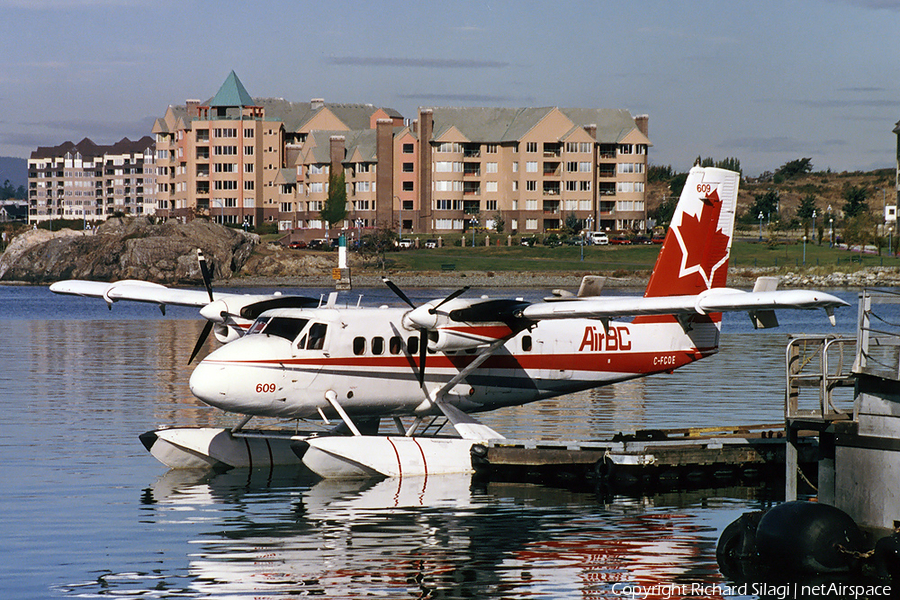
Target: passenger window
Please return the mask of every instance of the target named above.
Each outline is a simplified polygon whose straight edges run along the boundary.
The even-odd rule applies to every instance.
[[[410,336],[407,340],[407,346],[410,354],[415,355],[419,353],[419,338],[414,336]]]
[[[529,352],[532,350],[532,336],[526,335],[522,337],[521,347],[522,346],[522,351]]]
[[[365,353],[366,345],[366,339],[363,337],[356,337],[353,341],[353,351],[354,355],[362,355]]]
[[[402,349],[402,338],[398,336],[394,336],[390,338],[389,345],[389,350],[390,354],[396,355],[401,353]]]
[[[310,328],[307,349],[316,350],[320,350],[324,348],[324,342],[327,329],[327,325],[319,323],[314,323]]]
[[[371,345],[371,350],[374,355],[379,355],[383,354],[384,350],[384,339],[381,337],[373,337]]]

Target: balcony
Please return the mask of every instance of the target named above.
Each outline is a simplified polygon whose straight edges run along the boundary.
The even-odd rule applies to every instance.
[[[616,164],[600,164],[598,168],[598,177],[605,178],[614,178],[616,175]]]
[[[560,157],[561,155],[562,143],[543,143],[543,157]]]
[[[475,158],[480,157],[481,153],[479,144],[463,144],[463,158]]]
[[[480,195],[480,182],[464,182],[463,191],[463,195]]]
[[[555,196],[560,195],[560,182],[544,182],[543,187],[543,194],[548,195]]]
[[[560,201],[543,201],[543,214],[560,214]]]
[[[543,162],[543,175],[546,177],[559,177],[561,173],[561,162]]]
[[[481,174],[480,163],[464,163],[463,176],[480,176]]]

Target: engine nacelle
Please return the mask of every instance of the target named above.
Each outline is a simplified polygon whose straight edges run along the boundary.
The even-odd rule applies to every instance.
[[[228,343],[242,337],[244,331],[238,327],[233,325],[215,324],[213,332],[218,341],[224,344]]]
[[[428,349],[434,352],[459,351],[473,349],[486,346],[495,341],[496,338],[483,334],[477,332],[478,327],[466,327],[464,331],[447,327],[449,328],[440,328],[428,332]]]

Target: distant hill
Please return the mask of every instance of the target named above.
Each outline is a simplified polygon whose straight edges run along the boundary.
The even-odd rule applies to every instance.
[[[22,186],[27,188],[27,160],[22,158],[12,157],[4,157],[0,156],[0,187],[7,179],[14,188]]]

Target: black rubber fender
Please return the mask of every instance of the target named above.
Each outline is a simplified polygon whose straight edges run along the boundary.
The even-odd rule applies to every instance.
[[[843,511],[833,506],[816,502],[792,501],[776,506],[765,513],[760,520],[756,532],[756,545],[760,560],[775,572],[786,575],[837,573],[849,571],[857,561],[864,542],[864,537],[853,519]]]
[[[900,533],[896,532],[891,535],[879,539],[874,548],[872,560],[877,576],[889,581],[894,585],[900,585]]]
[[[747,562],[755,560],[757,556],[756,539],[756,532],[759,522],[764,514],[763,510],[743,514],[727,526],[719,537],[716,548],[716,558],[720,571],[727,577],[734,580],[741,580],[745,574],[745,566]]]

